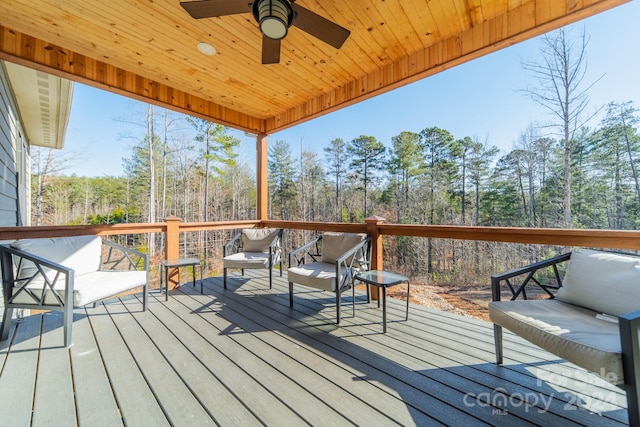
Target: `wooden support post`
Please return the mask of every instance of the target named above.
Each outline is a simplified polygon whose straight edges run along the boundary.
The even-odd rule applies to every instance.
[[[257,162],[256,168],[257,190],[257,219],[261,221],[268,219],[268,183],[267,179],[268,175],[268,136],[265,134],[258,134],[256,138]]]
[[[170,260],[179,258],[179,235],[181,218],[174,216],[165,218],[166,225],[165,254],[165,259]],[[179,285],[179,268],[170,268],[168,274],[168,280],[167,289],[173,289]]]
[[[377,216],[372,216],[365,219],[367,234],[372,238],[372,249],[371,270],[383,270],[383,258],[382,235],[380,234],[378,226],[386,221],[385,218]],[[369,287],[377,289],[377,292],[372,292],[371,297],[375,300],[379,299],[379,295],[380,287]]]

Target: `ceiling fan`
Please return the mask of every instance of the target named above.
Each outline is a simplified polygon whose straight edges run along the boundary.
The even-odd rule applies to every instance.
[[[258,23],[263,36],[262,49],[262,64],[269,64],[279,63],[281,40],[286,37],[289,27],[294,26],[302,30],[337,49],[341,47],[350,34],[350,31],[331,21],[301,6],[295,4],[295,0],[257,0],[250,2],[243,0],[200,0],[183,2],[179,3],[193,18],[197,19],[224,16],[252,12],[255,19]]]

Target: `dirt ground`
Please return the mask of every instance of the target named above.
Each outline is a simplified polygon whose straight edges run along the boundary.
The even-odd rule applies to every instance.
[[[455,286],[448,285],[445,287],[424,284],[415,278],[411,283],[410,296],[410,302],[420,304],[432,308],[482,320],[489,321],[487,306],[491,299],[491,290],[489,285],[477,285]],[[388,290],[387,295],[399,299],[406,300],[406,287],[402,286],[397,286]]]

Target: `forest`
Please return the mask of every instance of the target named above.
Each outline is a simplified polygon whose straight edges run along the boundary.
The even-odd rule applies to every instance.
[[[392,223],[636,230],[640,225],[640,136],[637,129],[639,117],[633,101],[615,100],[597,109],[598,119],[587,112],[591,82],[585,82],[587,36],[583,33],[573,38],[562,29],[541,39],[541,61],[522,64],[537,84],[525,89],[527,96],[548,110],[551,121],[530,124],[520,135],[510,152],[502,153],[489,141],[452,133],[437,126],[405,130],[387,141],[380,141],[373,135],[362,135],[352,140],[334,139],[320,152],[304,151],[294,155],[289,141],[269,140],[269,218],[304,221],[362,222],[369,215],[378,215]],[[123,159],[126,175],[110,177],[84,177],[64,175],[65,153],[38,149],[32,153],[32,225],[107,224],[126,222],[159,222],[172,214],[188,221],[255,219],[256,189],[254,166],[238,161],[239,141],[223,126],[149,105],[139,125],[145,129],[127,158]],[[438,282],[484,281],[510,258],[516,265],[558,249],[410,238],[385,240],[385,261],[400,270]],[[290,236],[287,244],[291,247],[302,242],[300,236]]]

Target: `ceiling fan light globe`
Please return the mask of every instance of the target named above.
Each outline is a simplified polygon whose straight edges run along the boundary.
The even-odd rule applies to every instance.
[[[293,15],[293,11],[290,5],[286,1],[280,0],[260,0],[257,5],[257,18],[261,31],[265,36],[275,40],[283,39],[287,35],[288,29],[292,22]]]
[[[272,17],[268,17],[260,22],[260,28],[262,33],[266,36],[272,39],[277,40],[283,39],[287,34],[288,30],[286,25],[280,20]]]

